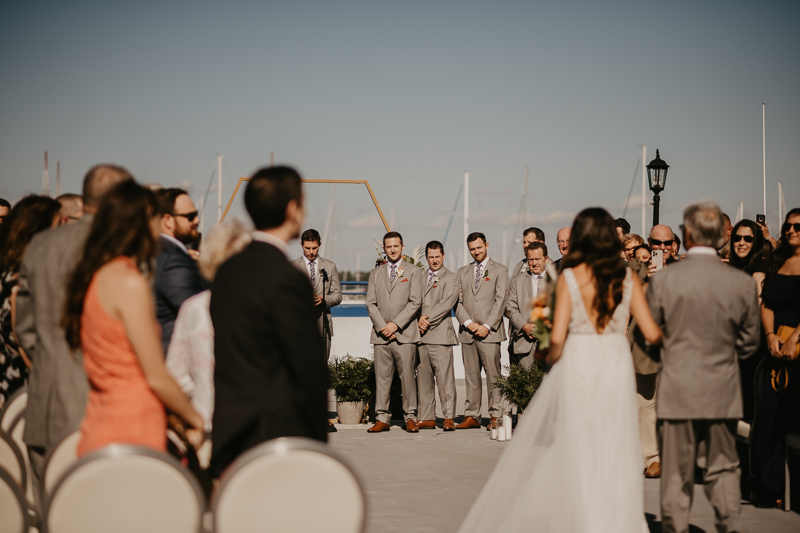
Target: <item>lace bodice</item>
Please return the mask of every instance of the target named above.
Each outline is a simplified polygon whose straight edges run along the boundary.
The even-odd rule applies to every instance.
[[[566,268],[562,274],[565,278],[569,292],[571,304],[571,312],[569,328],[569,333],[582,334],[598,334],[595,323],[590,320],[584,305],[579,285],[571,268]],[[628,268],[623,284],[623,296],[622,300],[615,310],[602,335],[615,333],[625,335],[629,319],[631,294],[632,294],[632,272]]]

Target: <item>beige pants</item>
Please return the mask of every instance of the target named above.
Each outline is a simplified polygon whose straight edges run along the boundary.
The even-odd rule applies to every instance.
[[[417,419],[417,393],[415,368],[417,344],[398,344],[395,340],[388,344],[382,345],[378,344],[374,345],[374,360],[376,380],[376,420],[389,424],[392,415],[389,410],[391,386],[395,369],[401,382],[402,402],[404,413],[404,420]]]
[[[494,387],[495,380],[501,375],[500,350],[500,343],[492,343],[475,340],[471,343],[462,343],[462,358],[465,370],[466,391],[465,416],[471,416],[480,422],[481,418],[482,384],[481,373],[482,368],[486,375],[486,385],[490,416],[499,417],[503,415],[501,411],[501,397],[498,391]]]
[[[418,348],[419,358],[419,365],[417,369],[417,373],[419,408],[418,413],[420,420],[435,420],[435,388],[438,384],[441,407],[445,419],[455,419],[456,391],[453,363],[453,346],[419,344]]]
[[[653,462],[659,461],[659,451],[657,438],[656,423],[657,419],[656,412],[656,391],[657,373],[652,374],[636,374],[637,394],[637,401],[639,417],[639,423],[640,439],[645,468],[649,467]]]

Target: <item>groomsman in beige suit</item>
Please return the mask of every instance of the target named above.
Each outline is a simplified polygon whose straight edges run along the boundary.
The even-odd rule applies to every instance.
[[[374,345],[374,358],[376,381],[376,422],[367,432],[376,433],[389,430],[391,415],[389,408],[391,385],[396,367],[401,382],[402,400],[406,430],[410,432],[418,432],[417,415],[417,394],[415,368],[417,343],[421,340],[417,317],[422,301],[424,286],[424,271],[418,267],[405,262],[402,256],[403,238],[398,232],[388,232],[382,240],[387,259],[386,263],[372,270],[369,277],[366,301],[367,312],[373,324],[370,342]]]
[[[509,273],[509,278],[511,279],[524,270],[527,264],[526,250],[529,245],[534,242],[538,242],[545,243],[545,234],[540,228],[534,227],[526,228],[523,233],[522,242],[523,258],[519,261]]]
[[[428,267],[424,274],[425,287],[420,314],[419,327],[421,338],[418,350],[419,356],[418,377],[420,429],[435,429],[435,393],[434,376],[439,389],[439,395],[444,417],[443,431],[454,431],[456,392],[453,362],[453,348],[458,342],[451,318],[451,312],[458,300],[460,287],[458,277],[444,267],[444,247],[440,241],[431,241],[426,246],[426,256]]]
[[[488,258],[488,245],[484,233],[474,232],[467,237],[468,248],[474,262],[459,269],[460,295],[456,309],[456,317],[460,325],[459,335],[465,372],[466,388],[465,417],[456,429],[480,428],[481,411],[481,368],[486,372],[486,386],[490,417],[489,428],[496,427],[497,417],[502,416],[500,395],[493,386],[501,371],[500,358],[500,345],[506,338],[503,320],[509,283],[507,267]]]
[[[543,289],[545,281],[548,255],[546,245],[540,242],[533,242],[528,247],[526,251],[528,262],[525,269],[523,269],[512,278],[510,285],[506,312],[510,325],[510,342],[513,346],[511,364],[519,364],[528,369],[533,363],[537,342],[533,334],[533,324],[530,319],[534,299],[538,296],[539,291]]]
[[[314,229],[308,229],[301,236],[301,243],[304,255],[293,261],[294,265],[308,275],[314,292],[314,299],[315,311],[318,315],[318,321],[321,333],[326,345],[326,360],[330,357],[331,339],[333,332],[333,323],[330,309],[340,304],[342,300],[340,281],[335,263],[318,255],[321,244],[320,234]]]

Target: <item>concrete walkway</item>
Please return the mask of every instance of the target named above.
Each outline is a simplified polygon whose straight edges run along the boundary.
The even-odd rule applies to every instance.
[[[368,504],[367,533],[416,532],[445,533],[456,532],[489,476],[506,445],[492,440],[485,428],[446,432],[440,430],[423,430],[416,434],[407,434],[396,420],[390,431],[373,435],[365,433],[368,426],[338,426],[338,432],[329,435],[331,446],[344,457],[359,476],[365,488]],[[746,504],[743,508],[743,516],[751,533],[800,533],[800,514],[774,509],[758,509]],[[714,512],[700,486],[696,485],[693,510],[691,515],[692,533],[715,532]],[[660,533],[659,480],[645,480],[645,509],[651,533]],[[462,416],[465,393],[463,380],[457,380],[457,416]],[[437,404],[438,425],[442,426],[441,413]],[[486,400],[484,387],[483,410],[486,418]]]
[[[467,511],[474,502],[506,445],[490,439],[484,428],[444,433],[441,429],[421,431],[417,434],[407,434],[397,423],[390,431],[374,435],[366,434],[366,427],[345,426],[329,436],[332,447],[343,456],[358,474],[365,488],[368,504],[367,533],[412,532],[448,533],[457,531]],[[794,533],[800,531],[800,514],[772,509],[757,509],[749,505],[743,505],[743,515],[751,532]],[[700,486],[695,486],[695,499],[691,517],[692,533],[714,532],[714,513]],[[645,480],[645,509],[652,533],[661,532],[659,505],[659,480]]]

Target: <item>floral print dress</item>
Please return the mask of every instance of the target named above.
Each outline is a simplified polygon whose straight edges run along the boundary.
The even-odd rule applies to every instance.
[[[8,271],[0,274],[0,410],[4,407],[5,403],[9,397],[26,383],[28,379],[29,371],[20,353],[20,347],[12,331],[11,316],[11,295],[18,282],[18,272]]]

